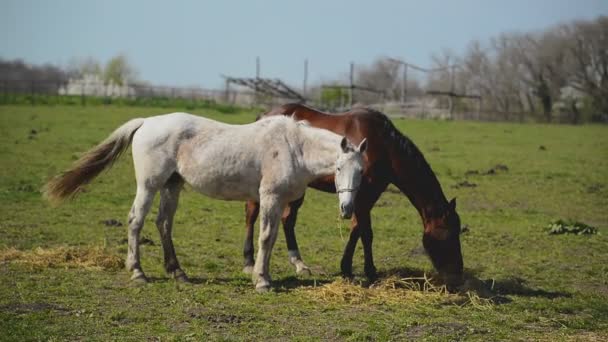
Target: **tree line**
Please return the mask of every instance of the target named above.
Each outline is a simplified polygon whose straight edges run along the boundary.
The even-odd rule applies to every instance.
[[[59,84],[64,84],[68,82],[70,78],[75,79],[81,78],[87,75],[93,75],[98,76],[104,83],[111,83],[119,85],[130,84],[137,84],[142,83],[138,78],[138,74],[135,68],[129,61],[125,55],[120,54],[111,58],[104,65],[93,58],[75,58],[71,60],[66,68],[61,68],[57,66],[49,64],[39,65],[29,64],[20,59],[14,60],[4,60],[0,58],[0,81],[51,82]]]
[[[482,110],[501,113],[519,113],[549,122],[561,116],[574,123],[585,121],[607,121],[608,115],[608,17],[602,16],[594,20],[580,20],[554,26],[540,32],[504,33],[485,42],[473,40],[460,56],[446,49],[433,56],[433,68],[441,71],[427,73],[427,83],[423,86],[415,80],[409,80],[406,86],[408,96],[417,96],[429,90],[448,91],[457,94],[482,96]],[[378,89],[385,89],[389,99],[399,100],[402,71],[399,62],[386,58],[381,58],[369,66],[363,66],[357,74],[357,83]],[[473,110],[477,104],[465,99],[456,100],[459,111]]]

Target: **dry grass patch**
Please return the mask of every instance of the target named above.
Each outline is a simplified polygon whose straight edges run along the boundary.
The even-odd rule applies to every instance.
[[[405,278],[394,275],[390,275],[375,282],[368,287],[353,283],[347,280],[339,279],[327,285],[307,287],[300,289],[307,297],[320,302],[331,303],[366,304],[401,304],[424,305],[448,305],[471,306],[484,310],[493,308],[494,302],[492,298],[485,295],[487,290],[482,282],[476,282],[468,281],[465,285],[465,289],[458,293],[449,293],[445,285],[439,284],[425,274],[421,277],[409,277]]]
[[[0,263],[15,263],[31,267],[32,269],[53,268],[79,268],[101,270],[116,270],[124,268],[124,259],[110,252],[105,248],[97,246],[77,247],[71,247],[61,246],[47,249],[39,247],[32,250],[23,251],[11,247],[0,251]]]

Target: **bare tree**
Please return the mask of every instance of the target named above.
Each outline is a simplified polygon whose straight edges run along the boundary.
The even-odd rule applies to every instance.
[[[399,64],[386,58],[379,58],[371,66],[362,66],[358,67],[356,75],[355,82],[358,86],[366,87],[384,91],[389,99],[394,99],[398,98],[400,91],[398,86],[400,81]],[[357,96],[357,101],[369,103],[377,101],[378,95],[371,93],[360,92]]]
[[[95,75],[102,76],[103,70],[99,61],[90,56],[85,58],[72,58],[68,64],[67,71],[71,77],[80,78],[84,77],[84,75]]]
[[[567,47],[567,56],[569,69],[570,73],[569,77],[570,85],[574,88],[586,94],[590,97],[594,110],[604,115],[608,114],[608,17],[602,16],[594,21],[580,21],[562,27],[565,36],[569,37]]]

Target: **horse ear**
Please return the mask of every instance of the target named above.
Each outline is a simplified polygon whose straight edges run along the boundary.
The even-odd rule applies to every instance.
[[[348,147],[348,141],[346,137],[347,136],[344,136],[341,141],[341,145],[340,143],[343,152],[345,153],[349,152]]]
[[[456,207],[456,198],[454,198],[449,202],[448,207],[448,208],[450,212],[454,212]]]
[[[368,144],[367,145],[367,140],[368,139],[364,138],[359,145],[357,149],[360,153],[364,153],[366,151]]]

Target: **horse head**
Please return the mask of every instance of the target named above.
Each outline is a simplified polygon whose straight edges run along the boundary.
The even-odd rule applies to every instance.
[[[463,262],[459,238],[461,230],[461,225],[459,216],[456,211],[456,202],[453,198],[443,209],[438,217],[425,219],[424,227],[423,244],[434,266],[450,289],[461,285],[463,281]]]
[[[364,164],[363,155],[367,147],[367,140],[364,138],[358,146],[351,144],[346,137],[342,138],[340,152],[336,162],[335,181],[336,192],[338,193],[339,200],[340,214],[342,218],[350,218],[354,211],[354,203],[362,178]]]

